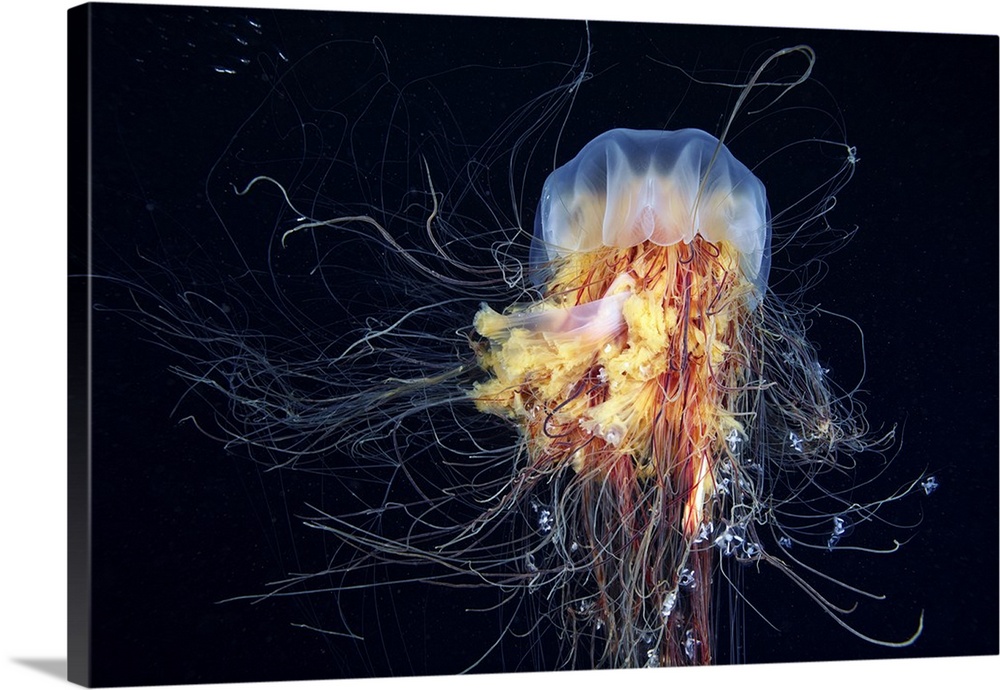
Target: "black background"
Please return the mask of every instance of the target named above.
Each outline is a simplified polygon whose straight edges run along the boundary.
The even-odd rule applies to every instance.
[[[828,259],[829,274],[807,298],[857,321],[865,333],[867,412],[874,424],[901,424],[900,476],[933,472],[942,487],[900,515],[922,521],[901,553],[838,574],[889,596],[887,603],[866,602],[851,621],[880,637],[906,638],[923,609],[926,629],[915,645],[897,651],[869,645],[840,629],[777,573],[750,578],[749,589],[780,633],[748,614],[746,660],[753,662],[988,654],[997,652],[997,40],[985,37],[593,23],[591,73],[571,114],[560,163],[591,137],[611,127],[697,126],[716,132],[733,96],[703,104],[667,91],[671,71],[648,57],[688,69],[725,68],[734,82],[766,51],[807,42],[820,57],[813,76],[833,95],[818,108],[835,107],[860,158],[855,177],[839,198],[832,222],[860,228],[852,242]],[[320,502],[327,488],[318,477],[269,474],[179,420],[199,405],[167,371],[172,355],[114,312],[98,311],[94,331],[94,680],[99,684],[182,683],[461,672],[499,636],[501,616],[462,612],[484,600],[426,587],[379,589],[343,603],[357,608],[366,643],[323,637],[292,624],[324,625],[332,607],[320,598],[217,603],[235,595],[262,592],[265,584],[322,556],[295,518],[305,502]],[[212,261],[232,261],[231,224],[216,217],[207,180],[229,143],[262,136],[260,104],[271,107],[275,77],[317,78],[300,60],[328,41],[379,39],[396,83],[447,73],[441,129],[480,140],[527,97],[553,87],[579,58],[587,34],[584,23],[144,7],[98,6],[94,10],[94,271],[127,273],[137,256],[166,256],[197,275],[211,275]],[[858,342],[837,320],[819,321],[812,334],[835,375],[854,380]],[[556,82],[524,83],[514,96],[492,90],[461,67],[549,65],[526,73],[550,75]],[[526,639],[488,657],[480,671],[549,669],[554,654]],[[238,237],[241,249],[250,255],[271,236],[275,205]],[[743,161],[759,160],[773,143],[748,137],[730,145]],[[275,126],[268,159],[300,155]],[[95,300],[113,305],[124,295],[116,282],[97,283]],[[783,179],[766,179],[773,208],[780,208]],[[230,181],[218,166],[212,173],[220,188]]]

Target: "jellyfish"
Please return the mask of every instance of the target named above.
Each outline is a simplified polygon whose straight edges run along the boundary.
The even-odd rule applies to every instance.
[[[714,647],[711,598],[717,558],[786,565],[763,545],[755,525],[766,524],[773,507],[759,466],[772,451],[757,437],[764,404],[795,412],[777,418],[802,466],[833,464],[839,444],[859,441],[851,421],[840,417],[817,369],[812,368],[809,395],[768,380],[767,352],[777,345],[809,358],[808,347],[798,334],[773,321],[764,302],[770,258],[771,223],[764,185],[716,138],[701,130],[645,131],[618,129],[599,135],[545,181],[536,218],[531,257],[542,298],[508,306],[500,313],[485,304],[474,319],[475,330],[485,341],[477,360],[489,377],[470,391],[478,410],[506,419],[521,430],[525,461],[515,492],[529,495],[545,486],[544,540],[557,571],[586,574],[567,578],[565,609],[574,626],[591,625],[602,631],[595,644],[597,665],[617,667],[711,664]],[[845,532],[845,517],[834,516],[828,548]]]
[[[753,482],[735,448],[753,421],[753,400],[765,384],[757,377],[759,352],[752,321],[767,280],[771,228],[764,186],[714,137],[700,130],[644,131],[617,129],[598,136],[546,180],[536,218],[533,252],[537,274],[545,274],[540,301],[508,307],[502,315],[486,305],[475,315],[475,329],[487,342],[478,360],[490,377],[470,391],[478,410],[505,418],[521,427],[526,449],[522,492],[547,484],[552,548],[568,569],[579,569],[584,562],[569,550],[571,544],[583,545],[589,585],[580,584],[566,608],[606,629],[599,660],[614,666],[708,663],[712,660],[709,605],[716,542],[752,559],[760,549],[746,533],[749,516],[734,514],[741,490],[731,504],[720,492],[722,481]]]
[[[533,232],[522,229],[519,202],[509,223],[475,175],[506,166],[514,198],[513,170],[540,162],[526,153],[537,143],[521,130],[557,131],[588,78],[589,53],[543,98],[503,123],[497,139],[461,170],[470,177],[441,181],[441,160],[422,155],[398,203],[385,200],[389,178],[359,164],[348,172],[362,182],[375,177],[379,203],[327,202],[304,183],[298,191],[278,174],[228,182],[227,204],[267,199],[283,209],[270,244],[269,273],[244,271],[248,299],[224,304],[192,290],[176,302],[139,310],[144,325],[185,355],[174,371],[193,389],[223,398],[206,433],[246,450],[270,472],[321,475],[340,485],[336,501],[315,501],[295,515],[335,546],[326,562],[236,599],[328,596],[334,598],[419,581],[459,590],[477,588],[495,591],[504,623],[461,670],[474,670],[507,639],[552,634],[559,650],[542,668],[620,668],[710,664],[717,661],[721,590],[729,586],[740,600],[744,572],[768,568],[778,571],[848,632],[877,645],[906,646],[921,633],[886,642],[844,621],[854,602],[840,603],[820,588],[824,582],[852,596],[882,598],[819,572],[809,557],[845,550],[854,526],[880,520],[883,507],[915,492],[919,479],[872,499],[861,499],[851,476],[860,458],[888,451],[894,431],[871,431],[860,404],[832,381],[807,336],[807,311],[782,299],[769,282],[776,223],[783,224],[785,244],[825,215],[856,162],[854,150],[838,141],[816,140],[839,153],[836,173],[814,191],[820,202],[772,215],[763,181],[729,149],[730,127],[758,91],[774,102],[809,78],[815,55],[800,45],[769,55],[747,79],[730,85],[739,95],[717,137],[699,129],[614,129],[595,136],[566,162],[553,165],[537,195]],[[313,622],[316,632],[366,643],[366,634],[342,608],[334,620]],[[249,326],[251,308],[275,312],[293,334],[280,336]],[[327,325],[308,286],[324,285],[345,322]],[[768,81],[767,71],[788,55],[806,59],[794,79]],[[311,267],[260,299],[254,292],[291,274],[284,262],[307,256]],[[362,247],[364,258],[340,256],[347,245]],[[339,160],[320,175],[325,181],[340,172]]]

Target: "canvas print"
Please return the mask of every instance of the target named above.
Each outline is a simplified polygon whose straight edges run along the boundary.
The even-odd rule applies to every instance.
[[[997,37],[548,20],[93,4],[70,11],[71,181],[71,455],[70,678],[94,686],[640,668],[667,675],[673,666],[997,654],[997,544],[979,535],[997,512],[997,273],[993,248],[997,231]]]

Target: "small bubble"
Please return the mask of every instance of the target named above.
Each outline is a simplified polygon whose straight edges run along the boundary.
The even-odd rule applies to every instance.
[[[612,446],[616,446],[620,444],[624,438],[626,430],[625,426],[619,422],[616,422],[609,425],[607,429],[602,430],[602,436],[607,443]]]
[[[833,519],[834,526],[833,531],[833,535],[840,536],[844,534],[845,530],[845,519],[840,516],[835,516]]]
[[[660,612],[662,618],[666,621],[670,616],[676,605],[677,599],[677,590],[673,589],[666,594]]]
[[[700,643],[695,637],[692,629],[688,629],[685,634],[684,649],[685,653],[689,660],[693,660],[697,651],[697,649]]]
[[[554,518],[552,515],[551,511],[546,508],[539,509],[538,518],[538,530],[543,534],[551,533],[554,523]]]
[[[844,517],[840,516],[833,516],[833,529],[827,542],[827,549],[831,551],[835,545],[840,541],[842,536],[847,532],[849,525]]]
[[[734,525],[726,527],[713,542],[722,552],[726,556],[732,555],[737,548],[745,541],[742,528]]]
[[[694,539],[693,543],[697,544],[706,541],[711,534],[714,527],[713,522],[709,521],[709,522],[701,524],[698,536]]]
[[[935,476],[928,476],[922,483],[921,481],[921,486],[925,493],[925,495],[930,495],[939,488],[939,484]]]
[[[794,431],[790,431],[788,436],[789,444],[795,452],[802,452],[804,448],[803,440]]]
[[[731,453],[735,453],[738,449],[742,441],[739,432],[735,429],[731,429],[725,439]]]

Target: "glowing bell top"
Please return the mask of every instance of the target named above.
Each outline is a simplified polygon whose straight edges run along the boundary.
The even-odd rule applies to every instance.
[[[743,276],[755,285],[759,295],[766,284],[770,261],[770,215],[763,184],[716,137],[695,128],[673,131],[614,129],[593,139],[571,161],[553,171],[546,180],[536,216],[531,258],[536,267],[572,253],[592,251],[602,247],[631,247],[647,241],[663,246],[692,241],[696,234],[711,242],[727,241],[740,253]]]

